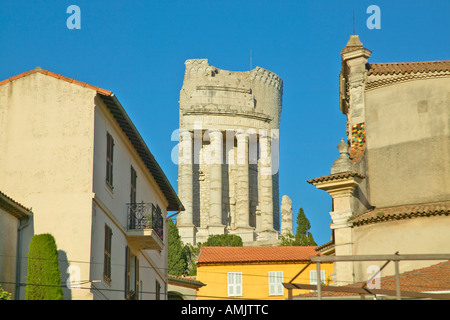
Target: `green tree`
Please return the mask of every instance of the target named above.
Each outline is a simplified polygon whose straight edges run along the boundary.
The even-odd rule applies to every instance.
[[[168,254],[168,274],[176,276],[180,276],[186,273],[187,269],[187,265],[186,256],[185,252],[184,245],[179,234],[178,229],[176,225],[171,218],[169,219],[168,228],[169,232],[168,245],[169,243]]]
[[[315,246],[317,245],[313,238],[313,236],[309,230],[311,227],[310,223],[305,214],[303,209],[300,207],[297,217],[297,227],[295,236],[291,234],[282,237],[280,244],[282,246]]]
[[[28,255],[28,270],[25,300],[62,300],[63,296],[63,291],[61,285],[61,276],[58,261],[58,257],[57,246],[54,237],[49,233],[36,235],[31,238]]]
[[[297,217],[297,226],[295,238],[296,245],[301,246],[315,246],[317,245],[314,240],[312,234],[308,231],[311,227],[310,223],[305,214],[303,208],[300,208]]]
[[[240,247],[238,246],[243,246],[243,242],[241,237],[237,235],[231,234],[217,234],[215,235],[210,235],[205,243],[203,243],[203,246],[235,246]]]

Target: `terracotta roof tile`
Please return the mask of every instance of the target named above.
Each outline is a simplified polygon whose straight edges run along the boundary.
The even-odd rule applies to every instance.
[[[0,85],[2,85],[13,81],[18,79],[38,72],[42,74],[51,76],[57,79],[59,79],[67,82],[72,83],[94,90],[98,93],[102,94],[103,95],[108,95],[108,96],[112,94],[112,91],[106,90],[99,87],[90,85],[86,83],[78,81],[74,79],[66,77],[56,73],[46,70],[44,70],[39,67],[35,68],[35,69],[28,71],[22,73],[4,80],[0,82]]]
[[[368,211],[362,214],[357,216],[352,220],[354,225],[360,225],[379,222],[383,221],[404,219],[409,218],[422,216],[443,215],[450,215],[450,201],[444,201],[442,202],[438,202],[422,204],[417,204],[400,206],[381,208],[376,208]]]
[[[0,208],[2,208],[11,214],[15,216],[20,219],[24,218],[33,214],[31,210],[15,200],[8,196],[4,193],[0,191]]]
[[[433,61],[411,62],[389,63],[368,63],[367,66],[368,71],[368,75],[382,75],[401,74],[410,73],[429,72],[433,72],[450,71],[450,60],[443,60],[441,61]]]
[[[5,199],[9,201],[15,205],[21,208],[30,212],[31,212],[31,210],[18,202],[10,197],[6,195],[6,194],[1,191],[0,192],[0,196]]]
[[[202,247],[200,255],[197,262],[198,264],[217,263],[241,263],[264,262],[273,262],[277,261],[281,262],[292,261],[306,261],[310,260],[310,257],[319,255],[316,250],[317,246],[259,246],[255,247]]]
[[[312,179],[307,181],[307,182],[311,184],[319,182],[330,181],[334,180],[343,179],[351,177],[355,177],[363,179],[365,178],[365,176],[359,173],[353,172],[345,172],[341,173],[337,173],[324,176]]]

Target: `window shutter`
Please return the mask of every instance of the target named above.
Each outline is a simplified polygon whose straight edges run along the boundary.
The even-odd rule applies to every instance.
[[[128,298],[130,287],[130,250],[128,246],[126,246],[125,255],[125,297]]]
[[[112,235],[112,231],[110,227],[106,225],[105,226],[105,237],[104,242],[105,240],[104,247],[104,279],[109,283],[111,280],[111,259]]]
[[[283,271],[270,271],[269,274],[269,295],[273,296],[276,295],[283,295],[283,286],[282,284],[284,276]]]
[[[317,274],[316,270],[311,270],[310,273],[310,284],[312,285],[316,285],[317,283]]]
[[[279,271],[277,275],[277,293],[279,295],[283,295],[284,288],[282,284],[284,279],[284,276],[283,271]]]
[[[228,292],[228,296],[242,296],[242,273],[240,272],[229,272],[227,275]]]
[[[135,266],[135,275],[136,287],[135,285],[136,290],[136,294],[139,294],[140,287],[139,276],[139,260],[137,256],[134,258],[136,259]]]
[[[236,295],[238,296],[242,296],[242,274],[240,273],[236,273],[235,285],[236,291]]]
[[[313,285],[317,285],[318,281],[317,272],[317,270],[311,270],[310,273],[310,284]],[[325,270],[320,270],[320,279],[321,283],[324,283],[325,281]],[[311,292],[315,292],[317,290],[311,290]]]
[[[233,296],[234,294],[234,273],[228,273],[228,296]]]
[[[269,295],[274,295],[275,293],[275,276],[274,272],[269,272]]]

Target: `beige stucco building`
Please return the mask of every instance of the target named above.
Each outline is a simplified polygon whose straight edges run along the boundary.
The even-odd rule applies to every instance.
[[[63,285],[67,283],[70,274],[69,289],[65,289],[64,299],[114,299],[135,298],[134,291],[140,299],[165,299],[167,283],[167,212],[182,210],[183,206],[166,177],[113,92],[37,68],[0,82],[0,189],[33,209],[33,234],[50,233],[55,237],[58,248]],[[21,272],[21,283],[26,282],[26,269]],[[24,297],[24,286],[20,291],[20,298]]]
[[[368,62],[372,52],[363,46],[357,35],[352,35],[345,48],[341,51],[342,65],[340,76],[340,109],[347,118],[347,132],[338,147],[340,154],[332,166],[330,174],[307,181],[316,187],[329,193],[333,199],[333,206],[330,213],[332,220],[331,228],[333,233],[332,242],[324,246],[329,254],[339,255],[408,254],[450,254],[450,61],[435,61],[396,63],[378,63]],[[373,261],[364,263],[338,262],[335,268],[337,284],[344,284],[367,280],[369,265],[377,264]],[[405,261],[400,263],[400,272],[433,264],[438,261]],[[387,266],[382,275],[393,274],[392,266]]]
[[[179,165],[178,194],[186,210],[178,215],[177,224],[181,236],[184,242],[195,243],[206,241],[209,235],[229,233],[239,235],[245,244],[260,243],[276,243],[280,227],[278,179],[278,156],[280,119],[282,104],[282,79],[272,72],[258,67],[250,71],[240,72],[222,70],[210,65],[207,59],[193,59],[185,61],[185,72],[183,85],[180,92],[179,135]]]

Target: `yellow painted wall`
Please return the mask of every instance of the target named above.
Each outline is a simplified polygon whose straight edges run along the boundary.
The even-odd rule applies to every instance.
[[[284,288],[284,295],[280,296],[269,296],[269,286],[268,271],[283,271],[283,282],[289,282],[298,272],[302,270],[306,263],[251,263],[247,264],[232,264],[210,265],[197,265],[197,280],[207,285],[200,288],[197,294],[198,300],[203,300],[218,299],[222,300],[233,299],[248,299],[283,300],[288,298],[288,290]],[[242,272],[242,297],[228,297],[228,293],[227,276],[228,272]],[[312,264],[298,276],[294,283],[310,284],[309,270],[316,270],[316,265]],[[321,269],[325,271],[326,285],[331,279],[330,275],[334,272],[332,263],[321,263]],[[293,290],[293,295],[310,292],[307,290]]]

